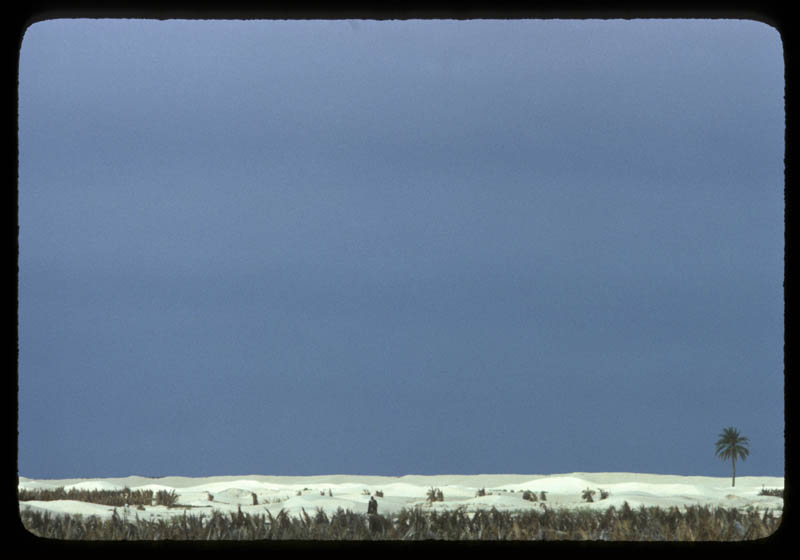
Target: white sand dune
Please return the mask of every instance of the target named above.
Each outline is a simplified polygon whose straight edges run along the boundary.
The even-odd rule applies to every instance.
[[[311,515],[318,507],[330,513],[339,508],[364,513],[371,496],[380,491],[384,496],[376,497],[380,513],[393,513],[405,508],[418,507],[439,510],[461,507],[469,511],[494,508],[506,511],[551,508],[579,508],[604,509],[610,506],[620,507],[627,502],[630,507],[651,506],[683,508],[694,505],[717,507],[783,511],[783,498],[758,495],[762,488],[784,488],[784,477],[736,477],[736,487],[731,487],[731,478],[625,473],[571,473],[546,475],[494,474],[470,475],[408,475],[400,477],[348,475],[292,476],[217,476],[202,478],[180,477],[149,478],[137,476],[101,479],[38,480],[20,477],[19,489],[52,489],[57,488],[89,490],[174,490],[178,497],[178,507],[154,506],[117,508],[117,514],[133,518],[161,518],[182,514],[209,515],[212,511],[263,514],[268,511],[275,516],[281,509],[292,515],[300,515],[303,509]],[[70,500],[20,502],[20,507],[60,514],[64,513],[110,517],[116,508]],[[430,488],[442,489],[444,502],[427,503],[426,496]],[[539,497],[545,492],[546,501],[528,501],[521,497],[527,489]],[[586,488],[596,491],[594,502],[588,503],[581,496]],[[606,499],[599,499],[601,490],[609,493]],[[476,496],[481,488],[487,495]]]
[[[106,480],[88,480],[82,482],[66,485],[64,490],[89,490],[114,491],[123,490],[125,487]]]

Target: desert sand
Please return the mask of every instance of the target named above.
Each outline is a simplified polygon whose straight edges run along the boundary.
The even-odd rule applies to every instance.
[[[732,488],[730,477],[687,476],[631,473],[576,473],[534,475],[516,474],[373,476],[367,475],[273,476],[262,475],[193,477],[172,476],[160,478],[141,477],[38,480],[19,476],[19,489],[49,488],[115,490],[174,490],[178,496],[177,505],[171,508],[161,505],[119,508],[70,500],[46,501],[21,501],[19,508],[105,518],[116,514],[142,519],[165,518],[177,515],[209,515],[213,511],[264,514],[266,509],[274,516],[281,510],[293,516],[305,511],[312,514],[318,507],[330,513],[340,508],[366,514],[368,501],[380,490],[382,497],[376,496],[379,513],[387,514],[414,507],[439,510],[462,507],[468,512],[494,508],[504,511],[552,508],[580,508],[603,509],[613,506],[619,509],[626,501],[631,508],[658,506],[662,508],[700,506],[765,510],[780,513],[783,509],[783,498],[758,495],[762,489],[784,488],[784,477],[740,476]],[[445,501],[430,503],[426,498],[429,488],[439,488]],[[546,495],[546,500],[529,501],[522,498],[524,490]],[[581,498],[586,488],[595,490],[594,501],[590,503]],[[476,496],[480,489],[486,490],[484,496]],[[601,490],[609,495],[600,500]],[[258,503],[253,505],[253,493]]]

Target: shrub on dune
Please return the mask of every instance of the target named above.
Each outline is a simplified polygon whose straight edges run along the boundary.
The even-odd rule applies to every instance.
[[[522,498],[524,500],[531,501],[535,502],[538,501],[537,494],[534,492],[527,490],[526,489],[523,493]]]
[[[431,487],[427,492],[427,501],[431,502],[444,501],[443,493],[440,489]]]
[[[156,505],[163,505],[169,507],[175,506],[177,504],[178,496],[174,490],[166,491],[168,490],[159,490],[156,494],[155,498],[156,500]]]

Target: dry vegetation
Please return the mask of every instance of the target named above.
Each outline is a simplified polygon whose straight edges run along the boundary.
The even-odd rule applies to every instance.
[[[176,506],[178,497],[174,490],[160,490],[155,493],[151,490],[132,490],[128,488],[121,490],[87,490],[56,488],[58,489],[39,489],[35,490],[23,489],[18,490],[18,501],[30,501],[35,500],[42,501],[71,500],[117,507],[132,506],[146,506],[153,505]]]
[[[146,520],[121,516],[115,511],[110,519],[72,515],[55,515],[28,510],[20,511],[23,524],[32,533],[43,538],[77,540],[427,540],[572,540],[625,541],[740,541],[768,537],[779,527],[781,517],[765,512],[693,506],[682,511],[677,508],[664,509],[656,507],[632,509],[626,504],[621,508],[610,507],[603,511],[585,509],[503,512],[493,509],[472,514],[462,509],[439,512],[415,508],[388,515],[355,513],[340,508],[329,516],[320,508],[311,516],[303,510],[301,516],[293,517],[282,511],[274,516],[265,510],[265,515],[249,515],[241,512],[226,514],[215,512],[209,516],[182,515],[169,519]]]

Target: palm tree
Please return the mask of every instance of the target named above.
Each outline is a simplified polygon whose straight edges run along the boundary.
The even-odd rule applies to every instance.
[[[733,476],[732,481],[732,487],[735,486],[735,478],[736,474],[735,467],[736,458],[746,459],[750,451],[748,447],[749,443],[748,438],[740,435],[737,429],[733,427],[729,427],[724,429],[716,443],[716,456],[724,460],[731,459]]]

